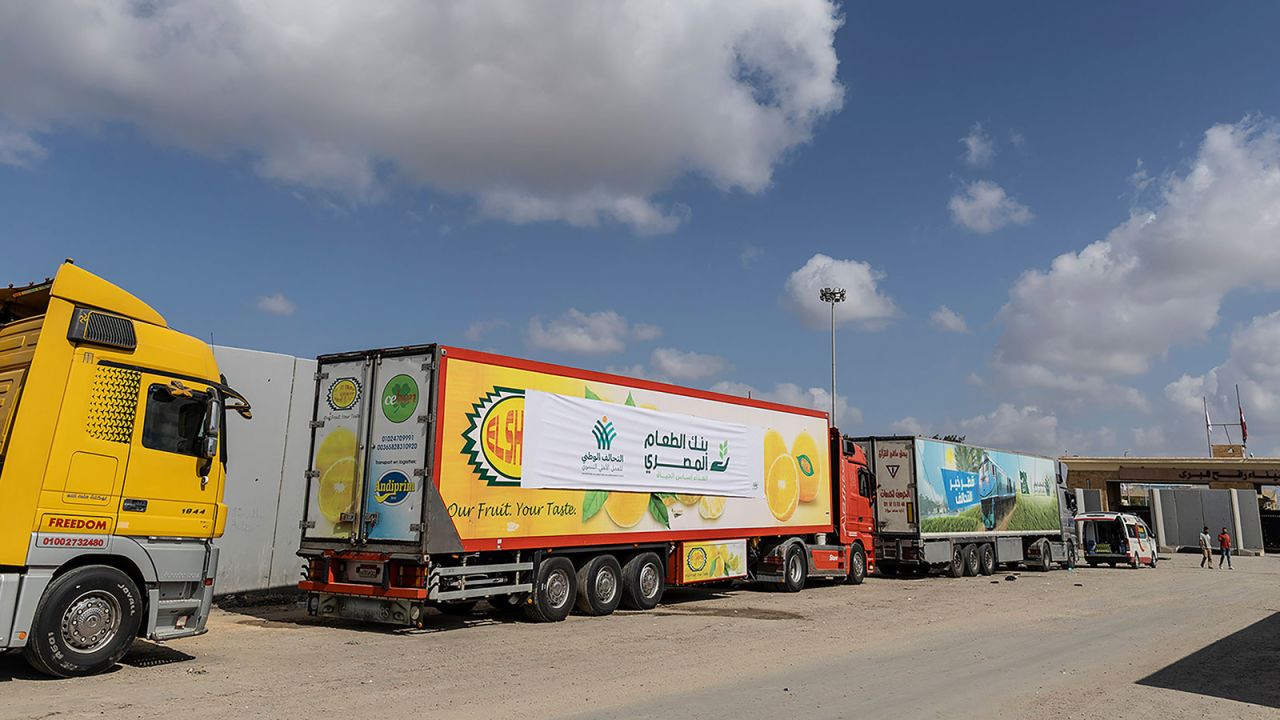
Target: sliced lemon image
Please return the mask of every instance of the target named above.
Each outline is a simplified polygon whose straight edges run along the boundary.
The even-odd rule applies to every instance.
[[[799,502],[812,502],[818,496],[821,470],[818,465],[819,449],[813,437],[807,432],[801,432],[793,443],[791,455],[795,458],[799,475]]]
[[[765,492],[770,511],[779,520],[785,522],[792,517],[797,507],[800,496],[799,472],[795,459],[785,454],[777,458],[766,473]]]
[[[322,474],[341,459],[354,459],[357,448],[357,437],[351,429],[343,427],[339,427],[332,430],[321,443],[316,452],[313,469]]]
[[[698,495],[692,495],[678,494],[674,497],[680,502],[685,505],[690,506],[698,504],[702,496]]]
[[[698,504],[700,516],[705,519],[712,520],[718,519],[722,516],[727,498],[714,496],[702,496]]]
[[[329,522],[338,523],[343,513],[350,512],[354,503],[356,464],[354,458],[346,457],[338,460],[328,467],[320,477],[318,492],[318,502],[320,511]]]
[[[763,441],[763,467],[767,470],[771,467],[776,458],[788,452],[787,443],[783,436],[778,431],[770,429],[765,433]]]
[[[624,528],[634,527],[647,514],[650,500],[650,493],[620,492],[611,492],[604,504],[604,508],[610,519],[617,525]]]

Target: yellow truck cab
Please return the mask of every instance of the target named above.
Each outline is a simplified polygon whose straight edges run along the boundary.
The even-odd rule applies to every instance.
[[[222,430],[228,408],[248,417],[248,403],[221,378],[210,345],[169,328],[161,314],[120,288],[67,261],[51,281],[0,289],[0,649],[21,648],[34,668],[57,677],[93,674],[114,665],[137,637],[166,640],[204,633],[211,606],[218,552],[211,542],[222,534],[227,520],[223,499],[226,451]]]

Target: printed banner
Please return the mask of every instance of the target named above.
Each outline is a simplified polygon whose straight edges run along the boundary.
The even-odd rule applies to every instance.
[[[762,497],[763,455],[746,449],[762,447],[762,430],[688,415],[626,406],[610,406],[602,401],[529,390],[525,399],[522,487],[635,492],[661,492],[732,497]]]
[[[1030,534],[1056,531],[1061,523],[1056,485],[1056,464],[1050,459],[922,438],[917,444],[920,449],[916,462],[916,479],[920,502],[920,531],[927,534],[1009,532]]]

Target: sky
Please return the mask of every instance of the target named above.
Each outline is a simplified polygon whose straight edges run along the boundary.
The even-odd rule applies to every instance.
[[[827,409],[830,405],[830,308],[817,298],[822,286],[846,287],[849,299],[836,307],[838,424],[847,434],[944,433],[1003,448],[1066,454],[1205,454],[1203,397],[1215,422],[1236,422],[1235,385],[1239,385],[1255,455],[1280,455],[1280,52],[1276,3],[934,4],[759,0],[690,2],[384,2],[376,14],[336,2],[11,3],[0,6],[0,235],[8,284],[43,279],[66,257],[138,294],[180,329],[217,343],[302,356],[433,341]]]

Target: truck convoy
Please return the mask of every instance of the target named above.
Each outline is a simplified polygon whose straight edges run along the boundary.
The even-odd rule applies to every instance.
[[[621,605],[640,610],[657,606],[666,587],[746,578],[798,592],[812,576],[859,583],[872,566],[873,487],[861,449],[830,426],[824,412],[443,346],[424,345],[319,357],[305,510],[300,547],[310,614],[422,627],[431,605],[447,612],[468,611],[482,598],[540,621],[561,621],[576,607],[586,614],[608,615]]]
[[[116,663],[137,636],[161,641],[204,633],[210,610],[219,553],[210,541],[222,535],[226,520],[223,492],[227,447],[221,440],[227,409],[249,416],[248,403],[221,379],[210,346],[172,329],[158,312],[123,290],[68,262],[52,281],[0,289],[0,649],[23,648],[27,660],[40,672],[63,677],[96,673]]]
[[[872,465],[877,487],[877,516],[875,560],[882,574],[925,573],[937,569],[952,577],[992,574],[998,566],[1024,563],[1035,569],[1048,570],[1056,564],[1074,565],[1078,554],[1070,511],[1065,500],[1065,488],[1057,461],[1050,458],[1002,451],[934,439],[895,436],[857,438]]]

